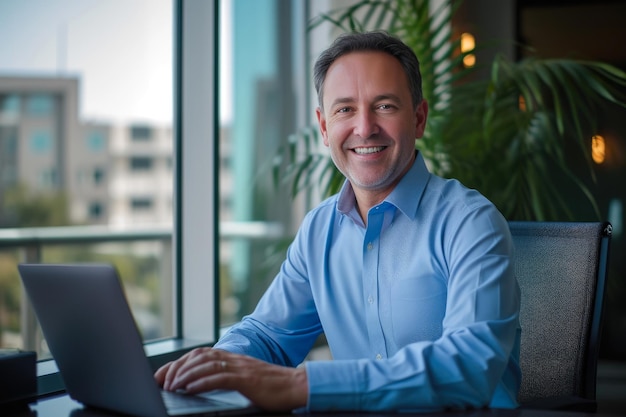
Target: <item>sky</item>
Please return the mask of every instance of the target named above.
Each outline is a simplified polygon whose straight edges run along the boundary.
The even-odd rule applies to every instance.
[[[142,122],[162,124],[172,124],[172,5],[170,0],[0,0],[0,75],[80,76],[80,117],[84,120],[119,122]]]

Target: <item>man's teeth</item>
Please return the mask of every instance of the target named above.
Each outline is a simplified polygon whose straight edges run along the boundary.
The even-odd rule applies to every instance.
[[[372,147],[362,148],[364,147],[359,148],[355,148],[354,151],[358,154],[370,154],[382,151],[385,148],[381,146],[379,147]]]

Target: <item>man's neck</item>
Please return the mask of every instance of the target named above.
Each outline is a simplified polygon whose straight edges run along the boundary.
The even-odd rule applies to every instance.
[[[391,192],[395,187],[395,183],[393,186],[387,189],[379,191],[369,191],[355,188],[354,191],[356,202],[356,207],[359,214],[365,225],[367,226],[367,218],[369,210],[373,207],[381,203]]]

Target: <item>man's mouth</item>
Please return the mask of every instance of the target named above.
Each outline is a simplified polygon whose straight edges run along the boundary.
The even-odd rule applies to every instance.
[[[360,155],[363,155],[376,153],[381,151],[385,149],[385,147],[383,146],[378,146],[376,147],[365,147],[353,148],[354,152]]]

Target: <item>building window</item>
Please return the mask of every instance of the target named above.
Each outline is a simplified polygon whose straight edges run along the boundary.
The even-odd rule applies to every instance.
[[[49,168],[41,171],[39,177],[39,184],[42,188],[49,189],[55,188],[58,184],[58,173],[56,168]]]
[[[3,155],[14,155],[17,151],[17,128],[13,127],[6,127],[0,126],[0,149]]]
[[[92,131],[88,133],[86,140],[87,142],[87,149],[95,153],[103,152],[106,148],[106,140],[105,136],[102,132],[98,131]]]
[[[54,102],[53,97],[47,94],[36,94],[28,97],[26,104],[27,112],[30,116],[41,117],[46,117],[52,115],[54,107]]]
[[[93,173],[93,184],[95,185],[99,185],[103,183],[105,179],[105,170],[102,168],[96,167],[98,168],[94,168]]]
[[[134,141],[149,141],[152,137],[152,128],[148,126],[142,126],[136,125],[130,127],[131,133],[131,139]]]
[[[153,165],[153,158],[149,157],[130,157],[130,169],[133,171],[147,171],[152,169]]]
[[[7,120],[14,120],[18,118],[20,113],[21,101],[20,97],[14,93],[10,95],[2,96],[0,98],[0,119]]]
[[[51,152],[53,145],[53,140],[51,132],[44,130],[39,130],[33,132],[31,136],[30,145],[31,149],[34,153],[41,154],[45,154]]]
[[[144,198],[138,197],[131,199],[131,209],[134,211],[143,211],[152,209],[153,205],[153,201],[152,199],[147,197]]]
[[[90,219],[95,220],[100,219],[102,216],[104,211],[103,204],[100,202],[91,202],[88,209],[89,217]]]

